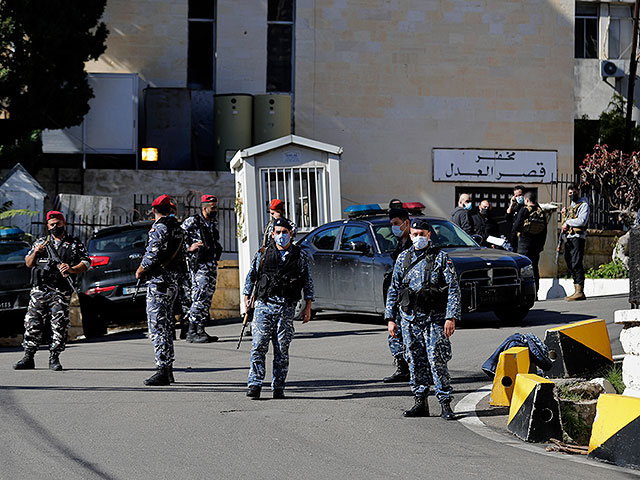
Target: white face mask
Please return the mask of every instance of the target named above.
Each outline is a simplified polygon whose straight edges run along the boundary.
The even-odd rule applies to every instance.
[[[472,203],[470,202],[466,202],[464,205],[464,209],[467,210],[471,210],[472,206]]]
[[[427,247],[429,241],[428,237],[424,236],[419,236],[415,237],[412,237],[412,241],[415,249],[417,250],[421,250]]]
[[[392,225],[392,232],[395,236],[399,238],[403,236],[404,231],[402,230],[401,226]]]
[[[518,197],[516,197],[516,202],[519,204],[523,204],[524,202],[524,197],[522,196]]]
[[[282,247],[286,247],[289,243],[290,242],[290,238],[289,234],[285,233],[280,233],[282,234],[276,234],[274,237],[276,244]]]

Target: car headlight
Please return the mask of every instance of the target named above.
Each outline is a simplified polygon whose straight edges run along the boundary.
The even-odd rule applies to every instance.
[[[520,270],[520,274],[521,278],[532,278],[534,275],[533,265],[528,265],[526,266],[521,268]]]

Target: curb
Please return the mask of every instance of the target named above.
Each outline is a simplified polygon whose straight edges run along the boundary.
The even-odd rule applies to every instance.
[[[615,471],[640,478],[640,471],[629,469],[607,464],[581,457],[559,454],[556,452],[547,452],[541,444],[525,443],[507,432],[505,425],[505,434],[494,431],[483,423],[476,414],[476,408],[479,402],[485,397],[491,393],[492,384],[487,384],[475,391],[468,394],[454,406],[454,412],[460,417],[457,421],[473,432],[489,440],[508,446],[558,459],[563,459],[584,465],[606,469]]]

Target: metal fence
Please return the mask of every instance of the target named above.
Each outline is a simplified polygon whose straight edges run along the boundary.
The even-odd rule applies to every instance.
[[[606,198],[602,196],[596,191],[588,187],[583,187],[581,191],[582,195],[588,199],[591,211],[589,219],[588,228],[592,229],[611,230],[624,230],[624,224],[619,220],[617,212],[612,212],[613,209]],[[570,203],[567,192],[570,184],[574,183],[580,185],[580,174],[561,174],[558,179],[551,184],[551,201],[559,203],[566,207]]]
[[[640,226],[635,226],[631,229],[628,247],[629,255],[629,273],[630,285],[629,302],[632,306],[632,308],[639,308],[640,304]]]
[[[110,226],[145,220],[154,220],[151,205],[155,197],[147,195],[136,195],[134,197],[134,208],[131,214],[116,216],[86,216],[70,213],[66,215],[67,233],[77,237],[85,244],[94,232],[102,228]],[[236,218],[234,210],[234,201],[221,199],[218,203],[218,216],[220,236],[220,242],[225,253],[237,253],[236,228]],[[175,217],[181,220],[197,213],[200,208],[200,199],[193,196],[178,196],[172,198],[177,202],[178,212]],[[46,223],[40,214],[32,219],[29,233],[36,238],[46,232]]]

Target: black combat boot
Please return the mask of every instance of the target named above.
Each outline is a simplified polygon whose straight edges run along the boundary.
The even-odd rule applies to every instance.
[[[409,368],[407,362],[401,357],[395,360],[397,367],[396,371],[390,376],[383,379],[383,383],[393,383],[408,382],[410,378]]]
[[[450,401],[446,401],[441,403],[442,412],[441,413],[441,417],[445,419],[446,420],[456,420],[456,416],[453,412],[451,408]]]
[[[204,328],[192,323],[189,324],[189,329],[187,333],[186,340],[189,343],[210,343],[209,337],[204,330]]]
[[[169,382],[171,383],[175,383],[175,379],[173,373],[173,365],[167,367],[168,369],[168,374]]]
[[[61,371],[64,369],[63,368],[59,360],[59,352],[50,352],[49,363],[49,369],[55,371]]]
[[[410,409],[403,412],[403,416],[408,417],[429,417],[429,410],[427,401],[425,395],[417,395],[414,397],[415,401],[414,406]]]
[[[34,360],[35,350],[33,349],[25,349],[23,358],[13,365],[13,368],[17,370],[35,369],[35,364]]]
[[[285,398],[284,389],[274,389],[273,392],[273,399],[283,399]]]
[[[150,386],[166,386],[170,385],[169,371],[170,367],[157,367],[157,372],[152,376],[144,381],[144,384]]]
[[[255,399],[259,399],[260,397],[261,391],[261,387],[253,385],[249,386],[247,391],[246,396]]]
[[[186,339],[190,323],[188,321],[186,317],[181,318],[181,326],[179,338],[182,340]]]
[[[208,339],[206,343],[210,343],[218,341],[219,338],[216,336],[211,336],[207,334],[205,330],[203,325],[198,325],[197,328],[198,333],[201,337],[203,335]]]

